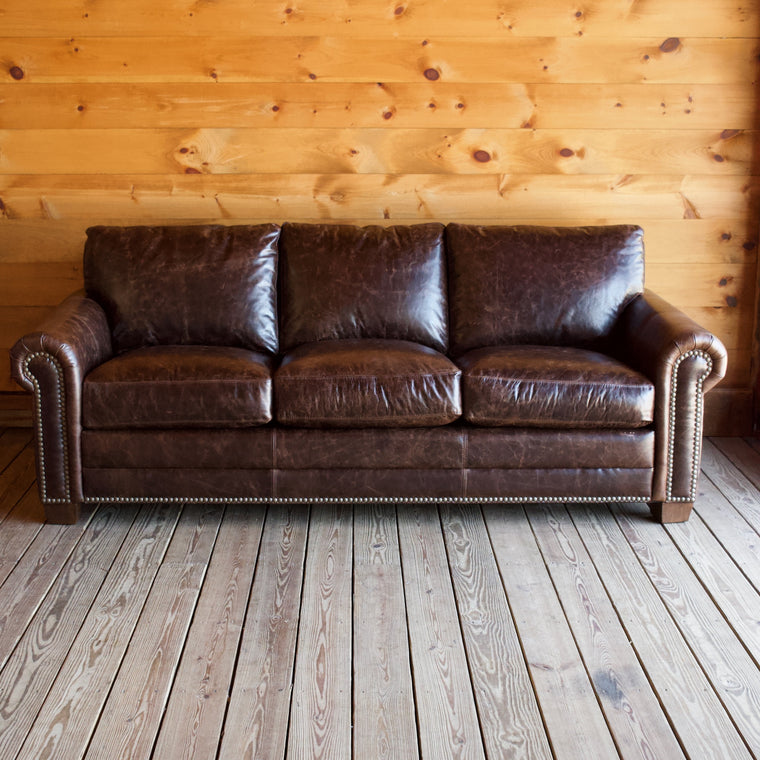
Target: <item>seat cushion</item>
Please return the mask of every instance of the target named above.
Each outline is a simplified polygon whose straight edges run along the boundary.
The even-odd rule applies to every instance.
[[[216,225],[109,227],[101,226],[88,229],[84,255],[84,276],[86,292],[103,307],[109,320],[116,352],[152,345],[178,345],[182,344],[232,346],[275,353],[278,349],[276,301],[277,248],[280,228],[273,224],[228,226]]]
[[[411,427],[445,425],[461,415],[460,370],[447,358],[433,349],[406,341],[382,340],[343,340],[311,343],[301,346],[286,354],[274,378],[276,418],[281,424],[304,427]]]
[[[267,355],[238,348],[195,346],[158,346],[139,349],[121,354],[93,370],[84,380],[82,404],[83,426],[90,429],[229,427],[244,427],[265,424],[271,420],[272,359]]]
[[[611,357],[587,350],[564,347],[532,346],[510,346],[478,349],[464,355],[458,362],[463,371],[463,403],[465,420],[478,425],[501,426],[589,428],[635,428],[649,425],[654,419],[654,386],[647,378]]]
[[[344,339],[390,339],[413,341],[444,352],[448,344],[448,312],[443,234],[444,228],[441,224],[424,224],[392,227],[285,223],[282,229],[280,244],[281,347],[283,351],[314,341]]]
[[[624,308],[644,287],[643,233],[639,227],[623,225],[576,227],[487,226],[451,224],[445,229],[448,253],[451,326],[450,345],[453,356],[476,348],[499,345],[565,345],[606,351],[612,330]]]

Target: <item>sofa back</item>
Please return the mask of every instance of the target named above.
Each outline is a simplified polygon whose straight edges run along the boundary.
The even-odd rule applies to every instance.
[[[442,351],[448,347],[448,313],[443,224],[426,224],[392,227],[285,223],[282,229],[280,244],[280,342],[284,350],[312,341],[362,338],[408,340]]]
[[[450,339],[452,353],[458,355],[475,348],[509,344],[564,345],[603,349],[607,344],[613,327],[623,309],[644,287],[643,231],[639,227],[626,225],[564,228],[560,227],[488,226],[449,224],[446,233],[449,279],[451,332]]]
[[[225,345],[275,353],[278,349],[276,301],[277,251],[280,228],[273,224],[244,226],[199,225],[189,226],[95,227],[88,229],[84,255],[84,278],[86,292],[103,306],[111,328],[115,352],[119,352],[144,346],[170,344]]]
[[[512,344],[567,345],[604,348],[618,317],[630,300],[643,290],[644,267],[642,229],[627,225],[570,228],[423,224],[392,227],[290,223],[230,226],[215,225],[131,227],[95,227],[88,229],[84,258],[85,288],[106,309],[116,352],[158,344],[226,345],[276,353],[312,341],[358,338],[410,340],[453,355],[484,346]]]

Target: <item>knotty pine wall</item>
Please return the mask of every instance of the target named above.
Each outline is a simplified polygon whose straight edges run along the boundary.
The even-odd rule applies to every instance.
[[[381,224],[455,220],[488,223],[639,223],[645,228],[648,284],[718,334],[728,347],[731,364],[721,392],[708,396],[713,423],[748,422],[756,309],[758,225],[758,59],[760,55],[760,0],[418,0],[6,0],[0,4],[0,348],[4,351],[80,282],[84,228],[92,224],[331,220]],[[0,372],[0,392],[16,391],[5,361]]]

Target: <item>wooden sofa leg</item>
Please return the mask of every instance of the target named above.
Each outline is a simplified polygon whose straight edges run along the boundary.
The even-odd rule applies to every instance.
[[[64,502],[62,503],[48,503],[44,504],[46,522],[58,524],[74,524],[78,522],[80,514],[80,504],[77,502]]]
[[[688,520],[693,508],[693,502],[650,502],[650,508],[654,519],[663,524],[683,522]]]

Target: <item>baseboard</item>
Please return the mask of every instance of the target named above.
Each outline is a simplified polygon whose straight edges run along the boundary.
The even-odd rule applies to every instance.
[[[737,388],[722,388],[718,387],[710,391],[705,397],[705,421],[704,426],[705,434],[709,436],[747,436],[753,434],[753,395],[751,389]],[[0,393],[0,427],[32,427],[32,395],[24,393]]]
[[[708,436],[748,436],[753,434],[753,394],[750,388],[724,388],[718,387],[705,394],[705,408],[704,433]]]

